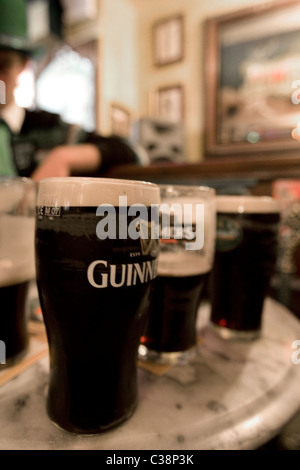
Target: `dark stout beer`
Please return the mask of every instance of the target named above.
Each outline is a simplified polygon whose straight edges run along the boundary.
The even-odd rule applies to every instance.
[[[29,285],[29,280],[21,283],[4,287],[0,287],[0,302],[1,306],[0,325],[0,337],[6,346],[6,364],[9,365],[20,358],[25,352],[27,348],[29,339],[26,314],[26,304]]]
[[[201,274],[197,275],[183,277],[163,276],[158,276],[153,283],[150,313],[146,329],[140,342],[149,349],[158,352],[172,352],[185,351],[193,347],[196,343],[196,331],[195,326],[197,317],[197,313],[202,294],[203,289],[205,285],[207,274]]]
[[[219,333],[225,337],[256,337],[261,328],[262,320],[262,315],[264,300],[269,291],[270,281],[275,268],[277,252],[278,225],[280,216],[277,202],[259,198],[247,199],[244,209],[242,211],[243,201],[239,202],[241,212],[234,211],[234,203],[238,198],[220,197],[221,206],[218,210],[217,235],[216,250],[212,278],[212,303],[211,320],[213,324],[219,328]]]
[[[100,217],[96,216],[97,203],[113,204],[118,222],[120,210],[115,205],[119,194],[128,194],[128,204],[158,203],[159,192],[154,185],[148,186],[142,183],[95,179],[69,178],[46,180],[40,191],[36,228],[36,265],[39,294],[48,337],[50,353],[50,380],[47,407],[49,417],[60,426],[68,431],[80,433],[95,433],[103,431],[122,422],[132,414],[137,404],[138,397],[137,382],[137,352],[140,336],[144,327],[148,307],[151,284],[156,275],[156,260],[158,253],[158,240],[129,239],[108,238],[100,240],[96,232]],[[67,197],[72,189],[91,205],[77,206]],[[43,194],[60,194],[51,207],[42,205]],[[128,218],[129,224],[133,218]]]

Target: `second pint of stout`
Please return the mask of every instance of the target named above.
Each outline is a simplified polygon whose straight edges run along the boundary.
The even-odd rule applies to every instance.
[[[212,276],[212,299],[211,322],[215,329],[223,338],[254,339],[261,333],[263,305],[270,285],[271,277],[274,272],[277,256],[278,231],[280,216],[280,202],[269,197],[249,196],[217,196],[217,233],[215,258]]]
[[[33,181],[25,178],[10,178],[0,177],[0,301],[1,307],[0,330],[0,339],[5,345],[5,358],[0,358],[1,367],[13,365],[17,361],[25,354],[29,340],[26,311],[27,294],[30,282],[35,278],[34,251],[34,218],[36,189]]]
[[[212,268],[215,240],[215,192],[212,188],[187,186],[168,186],[160,185],[162,204],[166,203],[170,207],[177,203],[183,210],[191,205],[195,208],[197,204],[204,204],[204,220],[199,220],[198,237],[203,229],[204,235],[204,245],[199,249],[187,250],[186,244],[187,240],[183,235],[182,239],[174,239],[171,234],[171,239],[164,239],[164,233],[162,233],[158,263],[158,275],[153,284],[150,312],[139,350],[141,359],[164,363],[171,363],[180,360],[186,360],[191,354],[196,344],[196,326],[197,314],[208,275]],[[195,219],[193,219],[193,230],[195,230]],[[173,220],[176,224],[176,213]]]
[[[144,327],[152,280],[156,277],[158,249],[158,240],[149,238],[132,239],[125,233],[135,217],[126,216],[128,207],[119,207],[119,196],[126,197],[128,206],[142,205],[148,208],[147,214],[148,220],[142,221],[148,230],[151,220],[150,206],[155,205],[157,212],[160,199],[159,190],[156,185],[144,182],[94,178],[53,178],[40,181],[36,225],[36,261],[38,289],[49,342],[50,356],[50,379],[47,403],[47,408],[50,419],[66,430],[77,433],[98,433],[117,425],[130,417],[137,405],[138,398],[137,381],[137,353],[140,336]],[[97,213],[97,207],[103,204],[102,210]]]

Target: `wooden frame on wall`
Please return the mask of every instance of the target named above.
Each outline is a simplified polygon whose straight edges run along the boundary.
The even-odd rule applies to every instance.
[[[296,79],[300,79],[300,3],[296,0],[280,0],[251,7],[243,10],[205,20],[205,52],[204,71],[205,119],[206,123],[205,148],[206,156],[249,155],[253,154],[272,155],[276,152],[293,151],[300,148],[291,136],[291,131],[300,120],[300,106],[296,104],[297,98],[297,90],[292,90]],[[300,103],[300,85],[298,85],[299,99]]]
[[[151,112],[150,114],[157,118],[174,123],[179,123],[183,122],[184,116],[184,92],[183,85],[178,84],[160,87],[154,92],[153,101],[151,107]]]
[[[183,22],[184,23],[183,15],[177,14],[179,15],[173,15],[167,18],[162,19],[154,23],[152,31],[153,35],[153,57],[154,65],[159,67],[175,63],[181,61],[184,56],[184,40],[183,36],[184,32]]]

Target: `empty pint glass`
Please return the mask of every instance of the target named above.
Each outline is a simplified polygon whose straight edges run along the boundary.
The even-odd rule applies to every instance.
[[[156,275],[159,243],[152,226],[158,221],[158,208],[160,200],[159,187],[150,183],[112,179],[70,177],[45,179],[40,182],[36,223],[36,262],[38,290],[48,338],[50,354],[50,374],[47,404],[48,415],[53,422],[70,432],[88,434],[99,433],[119,424],[131,416],[137,405],[138,398],[137,377],[137,355],[140,336],[144,327],[152,281]]]
[[[161,227],[160,253],[158,260],[158,275],[153,284],[150,312],[139,350],[139,359],[161,363],[169,363],[184,362],[194,354],[196,343],[196,322],[198,309],[207,278],[212,268],[215,245],[215,191],[211,188],[199,186],[160,185],[161,193],[160,219]]]
[[[28,289],[31,281],[35,278],[34,249],[34,226],[35,218],[36,186],[32,180],[23,178],[0,177],[0,301],[1,305],[0,328],[0,364],[0,368],[14,364],[25,354],[29,341],[26,310]]]
[[[268,292],[272,275],[274,271],[277,257],[277,246],[280,215],[280,202],[270,197],[248,196],[217,196],[217,231],[215,259],[212,274],[211,324],[216,332],[225,339],[253,339],[258,337],[261,331],[264,300]]]

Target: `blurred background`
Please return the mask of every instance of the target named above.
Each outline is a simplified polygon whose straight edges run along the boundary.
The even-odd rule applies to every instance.
[[[300,317],[300,188],[299,143],[292,139],[291,132],[300,120],[300,5],[299,0],[229,0],[225,3],[221,0],[206,2],[199,0],[34,0],[27,0],[28,37],[44,51],[32,59],[21,76],[16,95],[17,102],[23,107],[38,108],[59,113],[64,120],[104,135],[115,134],[127,137],[144,147],[152,163],[179,163],[168,168],[116,170],[111,176],[152,180],[159,182],[207,183],[223,193],[248,193],[273,195],[285,200],[278,267],[278,276],[274,278],[273,295]]]
[[[31,39],[46,46],[48,51],[24,72],[18,92],[17,101],[25,106],[36,106],[60,113],[65,120],[77,123],[90,130],[94,129],[103,134],[114,132],[142,140],[156,158],[152,134],[163,133],[165,137],[171,135],[169,149],[175,161],[199,162],[205,157],[207,144],[205,132],[208,120],[206,99],[214,107],[216,90],[212,89],[208,73],[214,73],[211,69],[221,66],[220,77],[222,88],[217,112],[226,114],[227,119],[218,130],[219,143],[228,143],[229,137],[235,141],[245,132],[245,139],[253,143],[259,139],[257,125],[272,115],[287,113],[286,126],[289,131],[300,119],[300,113],[291,101],[292,81],[298,79],[295,49],[277,50],[283,42],[281,37],[278,45],[274,40],[279,34],[296,33],[288,43],[299,44],[300,11],[294,1],[268,2],[261,0],[213,0],[206,2],[198,0],[72,0],[27,0],[29,33]],[[281,21],[283,12],[254,23],[253,18],[267,6],[280,3],[287,11],[286,21]],[[224,31],[215,23],[222,36],[207,33],[207,19],[221,17],[230,14],[230,20],[226,20]],[[260,102],[266,93],[266,86],[274,90],[272,103],[262,106]],[[252,116],[256,125],[244,130],[235,123],[245,121],[245,116]],[[274,128],[274,123],[272,128],[263,129],[265,139],[268,132],[278,137],[282,131]],[[245,95],[245,84],[247,97],[251,96],[252,107],[240,107]],[[243,57],[244,51],[240,44],[246,41],[252,46],[251,53],[247,52],[248,57]],[[252,45],[263,35],[271,39],[261,47]],[[250,9],[245,19],[234,20],[244,9]],[[222,52],[216,48],[215,41],[222,41]],[[152,119],[165,121],[153,123]],[[295,65],[291,71],[291,59]],[[232,61],[235,56],[237,64]]]

